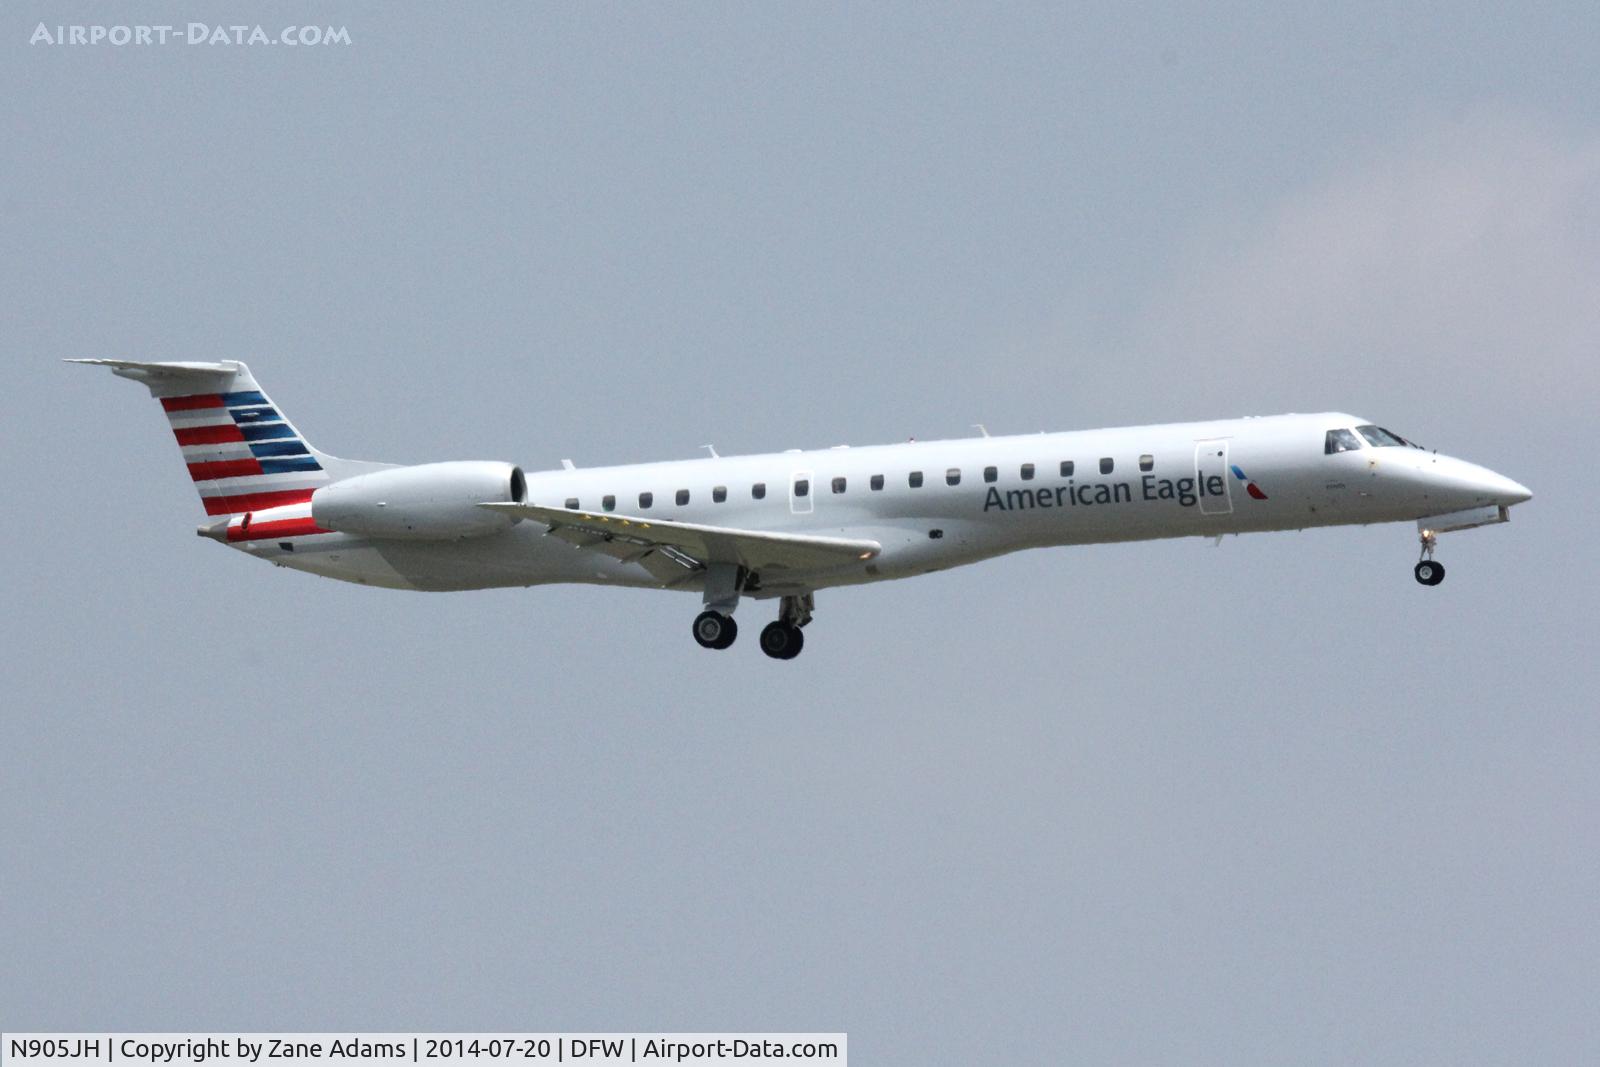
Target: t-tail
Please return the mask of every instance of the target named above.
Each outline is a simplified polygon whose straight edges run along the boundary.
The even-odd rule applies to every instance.
[[[310,501],[314,491],[334,481],[387,466],[337,459],[316,450],[258,384],[244,362],[140,362],[106,359],[74,359],[67,362],[107,366],[117,375],[140,382],[159,400],[207,516],[226,517],[200,529],[202,533],[229,541],[323,533],[311,517]],[[251,515],[270,516],[271,529],[262,524],[251,530]]]

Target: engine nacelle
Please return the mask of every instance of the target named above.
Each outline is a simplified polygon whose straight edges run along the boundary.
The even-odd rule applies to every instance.
[[[446,540],[484,536],[505,530],[519,520],[496,511],[480,508],[476,505],[491,502],[526,502],[526,482],[521,468],[505,462],[461,461],[426,464],[389,469],[351,478],[316,490],[311,499],[312,518],[321,529],[374,538],[416,540]]]

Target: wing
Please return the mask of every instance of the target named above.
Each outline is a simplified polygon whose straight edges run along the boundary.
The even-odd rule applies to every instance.
[[[684,577],[714,563],[732,563],[754,571],[825,571],[876,557],[882,550],[877,541],[757,531],[515,503],[483,503],[480,507],[535,520],[549,527],[551,534],[575,544],[640,564],[665,582]]]

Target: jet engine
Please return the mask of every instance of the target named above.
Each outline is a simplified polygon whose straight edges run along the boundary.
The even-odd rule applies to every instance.
[[[312,516],[318,528],[373,538],[415,540],[450,540],[483,536],[503,531],[520,519],[476,505],[492,502],[526,502],[526,481],[522,469],[509,463],[485,461],[458,461],[426,464],[388,469],[347,479],[318,489],[311,498]]]

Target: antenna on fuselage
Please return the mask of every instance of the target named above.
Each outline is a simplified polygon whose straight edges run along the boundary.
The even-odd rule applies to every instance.
[[[712,458],[721,458],[712,444],[703,444],[701,447],[707,450]]]
[[[984,438],[989,438],[990,435],[983,423],[976,423],[970,425],[974,428],[978,429]]]

